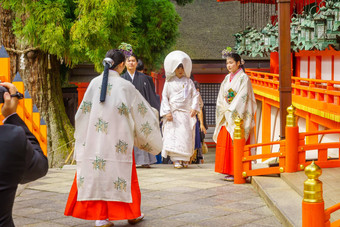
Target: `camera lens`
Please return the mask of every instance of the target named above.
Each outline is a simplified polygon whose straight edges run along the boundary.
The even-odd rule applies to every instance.
[[[5,92],[9,92],[8,89],[2,86],[0,86],[0,103],[4,103],[4,94]]]

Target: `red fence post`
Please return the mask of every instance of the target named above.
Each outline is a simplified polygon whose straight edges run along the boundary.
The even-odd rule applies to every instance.
[[[242,177],[243,167],[242,158],[243,158],[245,142],[244,134],[243,129],[241,126],[243,122],[242,119],[238,118],[234,121],[236,126],[234,130],[233,150],[234,158],[233,162],[234,166],[234,184],[242,184],[246,182],[245,178]]]
[[[286,136],[285,134],[286,142],[286,157],[285,162],[286,160],[285,168],[285,172],[294,172],[298,171],[298,151],[299,135],[299,131],[298,127],[296,123],[296,118],[294,113],[295,109],[292,105],[291,106],[287,108],[288,114],[286,118]]]
[[[308,178],[304,183],[304,198],[302,204],[302,227],[321,227],[325,226],[325,214],[323,196],[322,182],[318,178],[322,173],[321,168],[313,162],[305,168],[305,173]]]

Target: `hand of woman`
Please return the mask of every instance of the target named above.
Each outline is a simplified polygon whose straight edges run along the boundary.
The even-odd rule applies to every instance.
[[[190,113],[191,113],[191,117],[197,116],[196,115],[198,112],[196,110],[192,109]]]
[[[168,121],[172,121],[173,119],[173,117],[171,113],[170,113],[165,116],[167,120]]]

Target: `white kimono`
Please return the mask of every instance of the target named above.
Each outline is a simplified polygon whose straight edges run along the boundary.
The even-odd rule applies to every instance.
[[[254,118],[256,110],[256,102],[251,82],[249,78],[242,69],[234,76],[234,77],[230,83],[230,78],[231,74],[227,75],[221,85],[216,104],[216,125],[213,137],[213,141],[217,142],[217,138],[221,128],[225,126],[231,137],[233,139],[234,132],[235,126],[235,120],[238,116],[243,120],[243,124],[245,140],[247,141],[249,135],[251,135],[251,144],[254,140],[254,130],[251,130],[254,128],[255,124]]]
[[[155,114],[155,111],[129,81],[122,78],[116,71],[110,70],[109,72],[106,101],[101,104],[99,100],[103,75],[98,76],[92,80],[85,94],[82,102],[75,116],[75,155],[77,163],[77,173],[78,201],[100,200],[109,201],[119,201],[128,203],[132,203],[131,186],[131,179],[133,158],[132,153],[134,145],[144,150],[156,155],[162,150],[162,140],[159,128],[158,114]]]
[[[167,81],[165,83],[162,94],[162,100],[160,114],[163,118],[163,143],[162,156],[166,158],[168,154],[172,160],[176,160],[189,161],[194,151],[194,145],[196,116],[192,117],[190,115],[190,111],[192,110],[200,111],[199,102],[199,94],[196,89],[192,80],[184,76],[181,78],[174,76]],[[173,121],[167,121],[164,116],[169,113],[171,113],[173,117]]]

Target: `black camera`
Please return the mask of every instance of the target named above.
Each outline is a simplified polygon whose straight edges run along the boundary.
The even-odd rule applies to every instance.
[[[7,88],[2,86],[0,86],[0,103],[4,103],[4,94],[5,92],[9,92]]]
[[[9,92],[9,90],[7,88],[0,85],[0,103],[4,103],[4,94],[5,92]],[[15,94],[11,94],[11,97],[17,97],[18,99],[22,99],[24,98],[23,94],[17,91]]]

